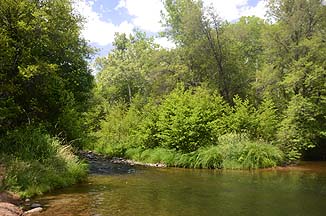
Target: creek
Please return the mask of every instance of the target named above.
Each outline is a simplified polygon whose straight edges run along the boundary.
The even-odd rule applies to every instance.
[[[50,193],[44,196],[35,199],[40,203],[47,209],[40,215],[89,216],[148,216],[197,216],[236,215],[249,216],[262,215],[269,216],[290,215],[303,216],[307,215],[312,216],[325,215],[326,207],[326,162],[305,162],[295,167],[257,170],[253,171],[235,171],[196,169],[132,167],[127,165],[105,164],[101,163],[97,170],[91,169],[91,173],[86,182]]]

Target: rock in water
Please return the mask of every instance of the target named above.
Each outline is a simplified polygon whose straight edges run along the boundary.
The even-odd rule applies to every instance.
[[[40,207],[42,207],[41,204],[35,203],[34,202],[31,206],[32,209]]]
[[[35,213],[38,213],[43,211],[43,208],[39,207],[35,208],[34,208],[30,210],[25,212],[24,215],[31,215]]]

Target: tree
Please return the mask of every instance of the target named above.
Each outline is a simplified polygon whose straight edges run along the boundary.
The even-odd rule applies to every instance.
[[[269,12],[270,16],[276,23],[271,25],[267,33],[267,39],[265,42],[265,66],[257,74],[258,81],[257,86],[264,95],[273,99],[280,111],[284,113],[284,119],[281,123],[281,127],[278,134],[280,144],[288,155],[289,160],[299,158],[304,150],[319,145],[324,142],[325,138],[325,95],[326,71],[324,55],[326,44],[325,36],[326,6],[319,0],[269,0]]]
[[[70,0],[47,1],[35,0],[0,0],[0,42],[1,52],[0,56],[1,76],[1,110],[3,114],[1,120],[1,133],[25,124],[45,124],[53,133],[64,132],[58,120],[65,110],[82,110],[92,87],[93,78],[89,69],[87,61],[92,51],[85,40],[80,37],[81,24],[82,18],[73,12]],[[73,139],[72,136],[66,139]]]
[[[138,94],[144,95],[149,94],[147,84],[146,76],[149,72],[150,65],[151,63],[150,58],[158,46],[153,42],[153,38],[147,38],[145,33],[139,32],[135,32],[135,36],[130,35],[128,38],[125,34],[117,33],[113,44],[115,47],[113,51],[105,58],[96,60],[102,62],[103,66],[97,77],[98,81],[98,87],[101,95],[109,101],[112,102],[122,99],[124,102],[131,103],[134,96]]]
[[[203,82],[207,82],[213,89],[218,89],[220,93],[229,103],[233,103],[232,99],[235,95],[239,95],[244,98],[248,91],[251,82],[254,78],[254,74],[257,69],[258,56],[261,51],[260,35],[263,24],[259,19],[249,18],[243,18],[241,23],[233,25],[222,20],[216,13],[212,7],[207,8],[203,7],[202,1],[184,0],[173,1],[167,0],[164,3],[167,13],[163,15],[163,21],[165,28],[164,34],[173,40],[177,45],[189,69],[188,74],[190,74],[189,80],[185,80],[185,85],[196,86]],[[234,35],[241,32],[244,38],[242,38]],[[253,41],[251,44],[246,41],[246,37]],[[256,32],[249,36],[250,31]]]

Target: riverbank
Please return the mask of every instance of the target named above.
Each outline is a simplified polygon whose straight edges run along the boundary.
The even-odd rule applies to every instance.
[[[97,153],[92,151],[79,151],[78,154],[79,157],[87,161],[89,165],[89,172],[90,174],[94,173],[99,174],[103,173],[104,174],[114,174],[118,173],[122,170],[126,170],[134,166],[156,167],[160,168],[167,167],[167,165],[162,163],[148,163],[136,161],[119,157],[112,157],[102,154]],[[112,164],[110,165],[112,166],[107,166],[108,163]],[[115,169],[118,168],[120,169]]]
[[[124,173],[134,166],[155,167],[160,168],[164,168],[169,167],[165,164],[161,163],[148,163],[136,161],[119,157],[112,157],[102,154],[91,151],[79,151],[78,154],[79,157],[87,161],[89,165],[89,174],[115,174]],[[295,163],[285,165],[266,168],[260,168],[257,170],[264,171],[307,171],[312,170],[316,172],[320,171],[324,172],[326,169],[326,163],[323,161],[298,161]],[[110,166],[107,165],[110,164]]]
[[[30,216],[42,212],[43,210],[42,206],[38,203],[32,203],[30,199],[28,199],[24,200],[19,197],[19,195],[6,191],[2,191],[1,193],[0,191],[0,215],[3,216],[25,216],[29,215]]]

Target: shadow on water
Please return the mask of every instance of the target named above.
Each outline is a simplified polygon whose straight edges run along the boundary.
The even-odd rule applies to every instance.
[[[89,172],[90,174],[103,175],[107,175],[128,174],[133,173],[136,171],[135,167],[127,164],[116,164],[109,162],[105,160],[93,160],[89,161]]]
[[[326,162],[305,162],[295,167],[249,171],[198,170],[173,168],[148,168],[114,164],[97,161],[91,169],[92,173],[89,177],[87,182],[40,197],[37,201],[41,202],[47,209],[41,215],[87,216],[126,215],[155,215],[159,216],[206,215],[315,215],[324,215],[326,199]]]

